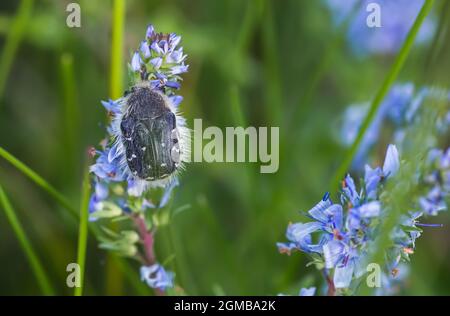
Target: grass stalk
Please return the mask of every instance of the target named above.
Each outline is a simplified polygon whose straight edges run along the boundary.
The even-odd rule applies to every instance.
[[[12,228],[29,263],[38,283],[38,284],[44,295],[54,295],[55,292],[51,284],[48,276],[43,268],[43,265],[40,260],[32,246],[11,204],[6,194],[1,185],[0,186],[0,203],[5,212],[7,218]]]
[[[113,0],[112,33],[111,50],[110,54],[111,58],[110,71],[110,96],[112,99],[116,99],[122,96],[123,92],[123,72],[124,26],[126,8],[124,0]],[[117,295],[121,294],[123,285],[122,275],[117,272],[118,264],[118,258],[111,254],[109,254],[107,259],[106,270],[106,290],[109,295]]]
[[[77,211],[64,196],[60,193],[51,185],[44,179],[34,171],[7,151],[0,146],[0,157],[3,158],[28,177],[51,196],[65,208],[70,211],[73,215],[77,215]]]
[[[125,0],[114,0],[113,3],[112,32],[111,53],[110,76],[110,98],[115,99],[121,97],[123,93],[123,52],[124,32],[125,10]]]
[[[80,217],[78,239],[78,243],[77,262],[80,268],[80,286],[75,288],[74,293],[75,296],[81,296],[83,290],[85,271],[85,263],[87,246],[88,234],[88,212],[90,192],[90,180],[88,167],[87,170],[85,171],[82,186],[82,196],[80,208]]]
[[[76,218],[78,218],[80,214],[78,212],[70,203],[66,197],[60,193],[44,179],[34,171],[7,151],[0,147],[0,156],[10,163],[21,172],[29,178],[36,184],[47,192],[51,196],[63,207],[67,210]],[[125,275],[130,283],[138,291],[141,295],[143,292],[139,278],[135,273],[129,273],[130,269],[129,264],[123,260],[115,260],[120,263],[121,271],[126,271]],[[89,228],[92,234],[98,237],[100,234],[99,228],[94,225],[88,225]]]

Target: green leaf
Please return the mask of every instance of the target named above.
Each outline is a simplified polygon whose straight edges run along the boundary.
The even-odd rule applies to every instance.
[[[403,231],[408,232],[423,232],[423,230],[417,227],[413,226],[400,225],[400,227],[401,227]]]

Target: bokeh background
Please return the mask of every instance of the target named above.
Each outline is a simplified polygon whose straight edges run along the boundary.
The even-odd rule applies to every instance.
[[[203,118],[203,126],[280,126],[280,170],[274,174],[259,174],[259,164],[243,163],[192,163],[182,175],[171,206],[184,209],[156,234],[158,259],[175,272],[177,283],[190,295],[253,295],[296,294],[301,286],[323,285],[322,276],[312,267],[304,267],[308,260],[304,254],[280,255],[274,243],[283,240],[287,223],[303,220],[297,211],[309,209],[328,189],[332,175],[342,160],[345,149],[337,138],[339,121],[348,104],[370,100],[376,94],[396,55],[356,56],[348,43],[345,26],[336,22],[324,1],[288,0],[279,1],[235,0],[220,1],[162,0],[143,1],[129,0],[126,4],[125,30],[122,65],[125,73],[131,54],[145,34],[147,24],[152,23],[158,31],[175,32],[181,35],[190,66],[180,93],[184,98],[181,108],[190,125],[194,118]],[[9,32],[17,21],[21,1],[1,1],[0,6],[0,110],[0,146],[8,150],[67,196],[76,208],[79,204],[82,173],[87,148],[98,144],[105,134],[106,116],[100,101],[110,98],[112,1],[77,1],[81,7],[81,28],[66,27],[66,6],[71,1],[37,0],[31,1],[30,12],[19,19],[25,26],[22,38]],[[76,260],[78,226],[76,221],[48,195],[4,160],[0,158],[0,180],[59,295],[69,295],[73,291],[65,286],[67,264]],[[450,295],[450,215],[444,212],[434,220],[445,225],[442,229],[428,229],[419,240],[411,265],[411,274],[403,294]],[[427,43],[414,47],[398,79],[402,82],[449,87],[450,49],[449,14],[443,14],[446,1],[438,0],[432,10],[438,31]],[[132,261],[132,271],[125,271],[117,259],[98,248],[96,238],[90,234],[87,257],[86,295],[145,294],[145,289],[138,290],[128,275],[133,272],[138,278],[138,264]],[[41,294],[35,278],[4,213],[0,211],[0,295]],[[388,139],[382,140],[372,152],[371,161],[380,164]],[[4,50],[11,36],[17,42],[16,49]],[[124,77],[123,88],[129,84]]]

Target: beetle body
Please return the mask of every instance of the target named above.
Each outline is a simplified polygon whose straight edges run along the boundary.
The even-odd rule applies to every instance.
[[[180,150],[176,116],[172,111],[169,105],[169,100],[160,92],[152,89],[148,86],[138,86],[132,88],[126,97],[126,110],[120,122],[121,140],[125,150],[126,162],[133,176],[137,177],[143,180],[152,181],[166,179],[176,171],[180,162]]]

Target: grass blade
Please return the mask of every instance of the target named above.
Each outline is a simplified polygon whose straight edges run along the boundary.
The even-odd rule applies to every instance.
[[[423,22],[433,6],[434,0],[426,0],[403,44],[402,47],[395,60],[381,87],[375,97],[363,122],[356,138],[351,147],[346,154],[344,159],[334,175],[330,184],[330,188],[333,189],[345,175],[352,162],[353,158],[356,153],[365,133],[376,115],[377,111],[390,88],[396,79],[406,60],[416,37]]]
[[[48,193],[62,206],[69,211],[74,217],[78,218],[79,215],[77,210],[73,207],[72,207],[67,198],[60,193],[38,174],[15,157],[1,147],[0,148],[0,157],[2,157],[10,163]],[[125,275],[129,283],[141,294],[143,293],[142,287],[137,285],[141,283],[137,274],[125,273]],[[129,264],[124,259],[118,258],[117,262],[120,262],[120,267],[122,271],[126,270],[127,272],[130,271]],[[93,225],[88,225],[89,228],[92,234],[96,236],[96,237],[100,235],[100,232],[97,226]]]
[[[110,65],[111,69],[110,78],[110,98],[115,99],[121,97],[123,93],[123,45],[124,31],[125,9],[125,0],[114,0],[113,5],[112,32],[111,55],[111,63]]]
[[[87,167],[85,173],[82,185],[82,196],[80,208],[80,218],[78,238],[78,245],[77,262],[80,268],[80,287],[76,287],[74,293],[75,296],[82,296],[84,278],[85,272],[85,264],[87,244],[88,234],[88,212],[90,193],[90,186],[89,171]]]
[[[63,100],[62,117],[64,141],[64,154],[67,165],[73,166],[77,165],[76,161],[78,157],[77,151],[78,147],[77,134],[80,129],[80,114],[77,99],[76,85],[74,71],[73,56],[69,53],[63,53],[60,58],[60,67],[61,87]],[[68,178],[73,178],[73,176],[79,172],[78,167],[73,169],[65,170],[65,176]]]
[[[46,191],[57,201],[65,208],[70,211],[73,215],[77,215],[77,212],[75,208],[71,206],[70,202],[60,193],[44,179],[40,176],[34,171],[12,155],[7,151],[0,146],[0,157],[2,157],[23,173],[28,177],[40,187]]]
[[[21,247],[24,252],[36,278],[40,288],[45,295],[54,295],[55,292],[44,269],[42,264],[35,252],[29,240],[26,235],[22,226],[6,194],[1,185],[0,186],[0,203],[4,210],[8,220],[16,236],[19,241]]]
[[[30,17],[33,5],[34,0],[22,0],[19,7],[16,15],[12,23],[6,40],[0,60],[0,101],[2,100],[5,88],[7,78],[9,74],[14,58],[17,49],[19,45],[26,27],[28,21]]]
[[[117,99],[123,95],[123,60],[124,62],[123,53],[124,29],[125,13],[126,9],[124,0],[113,0],[112,33],[111,54],[110,97],[113,99]],[[122,291],[123,280],[121,274],[117,273],[118,263],[119,259],[111,254],[109,254],[107,259],[106,270],[106,287],[108,295],[120,295]]]

